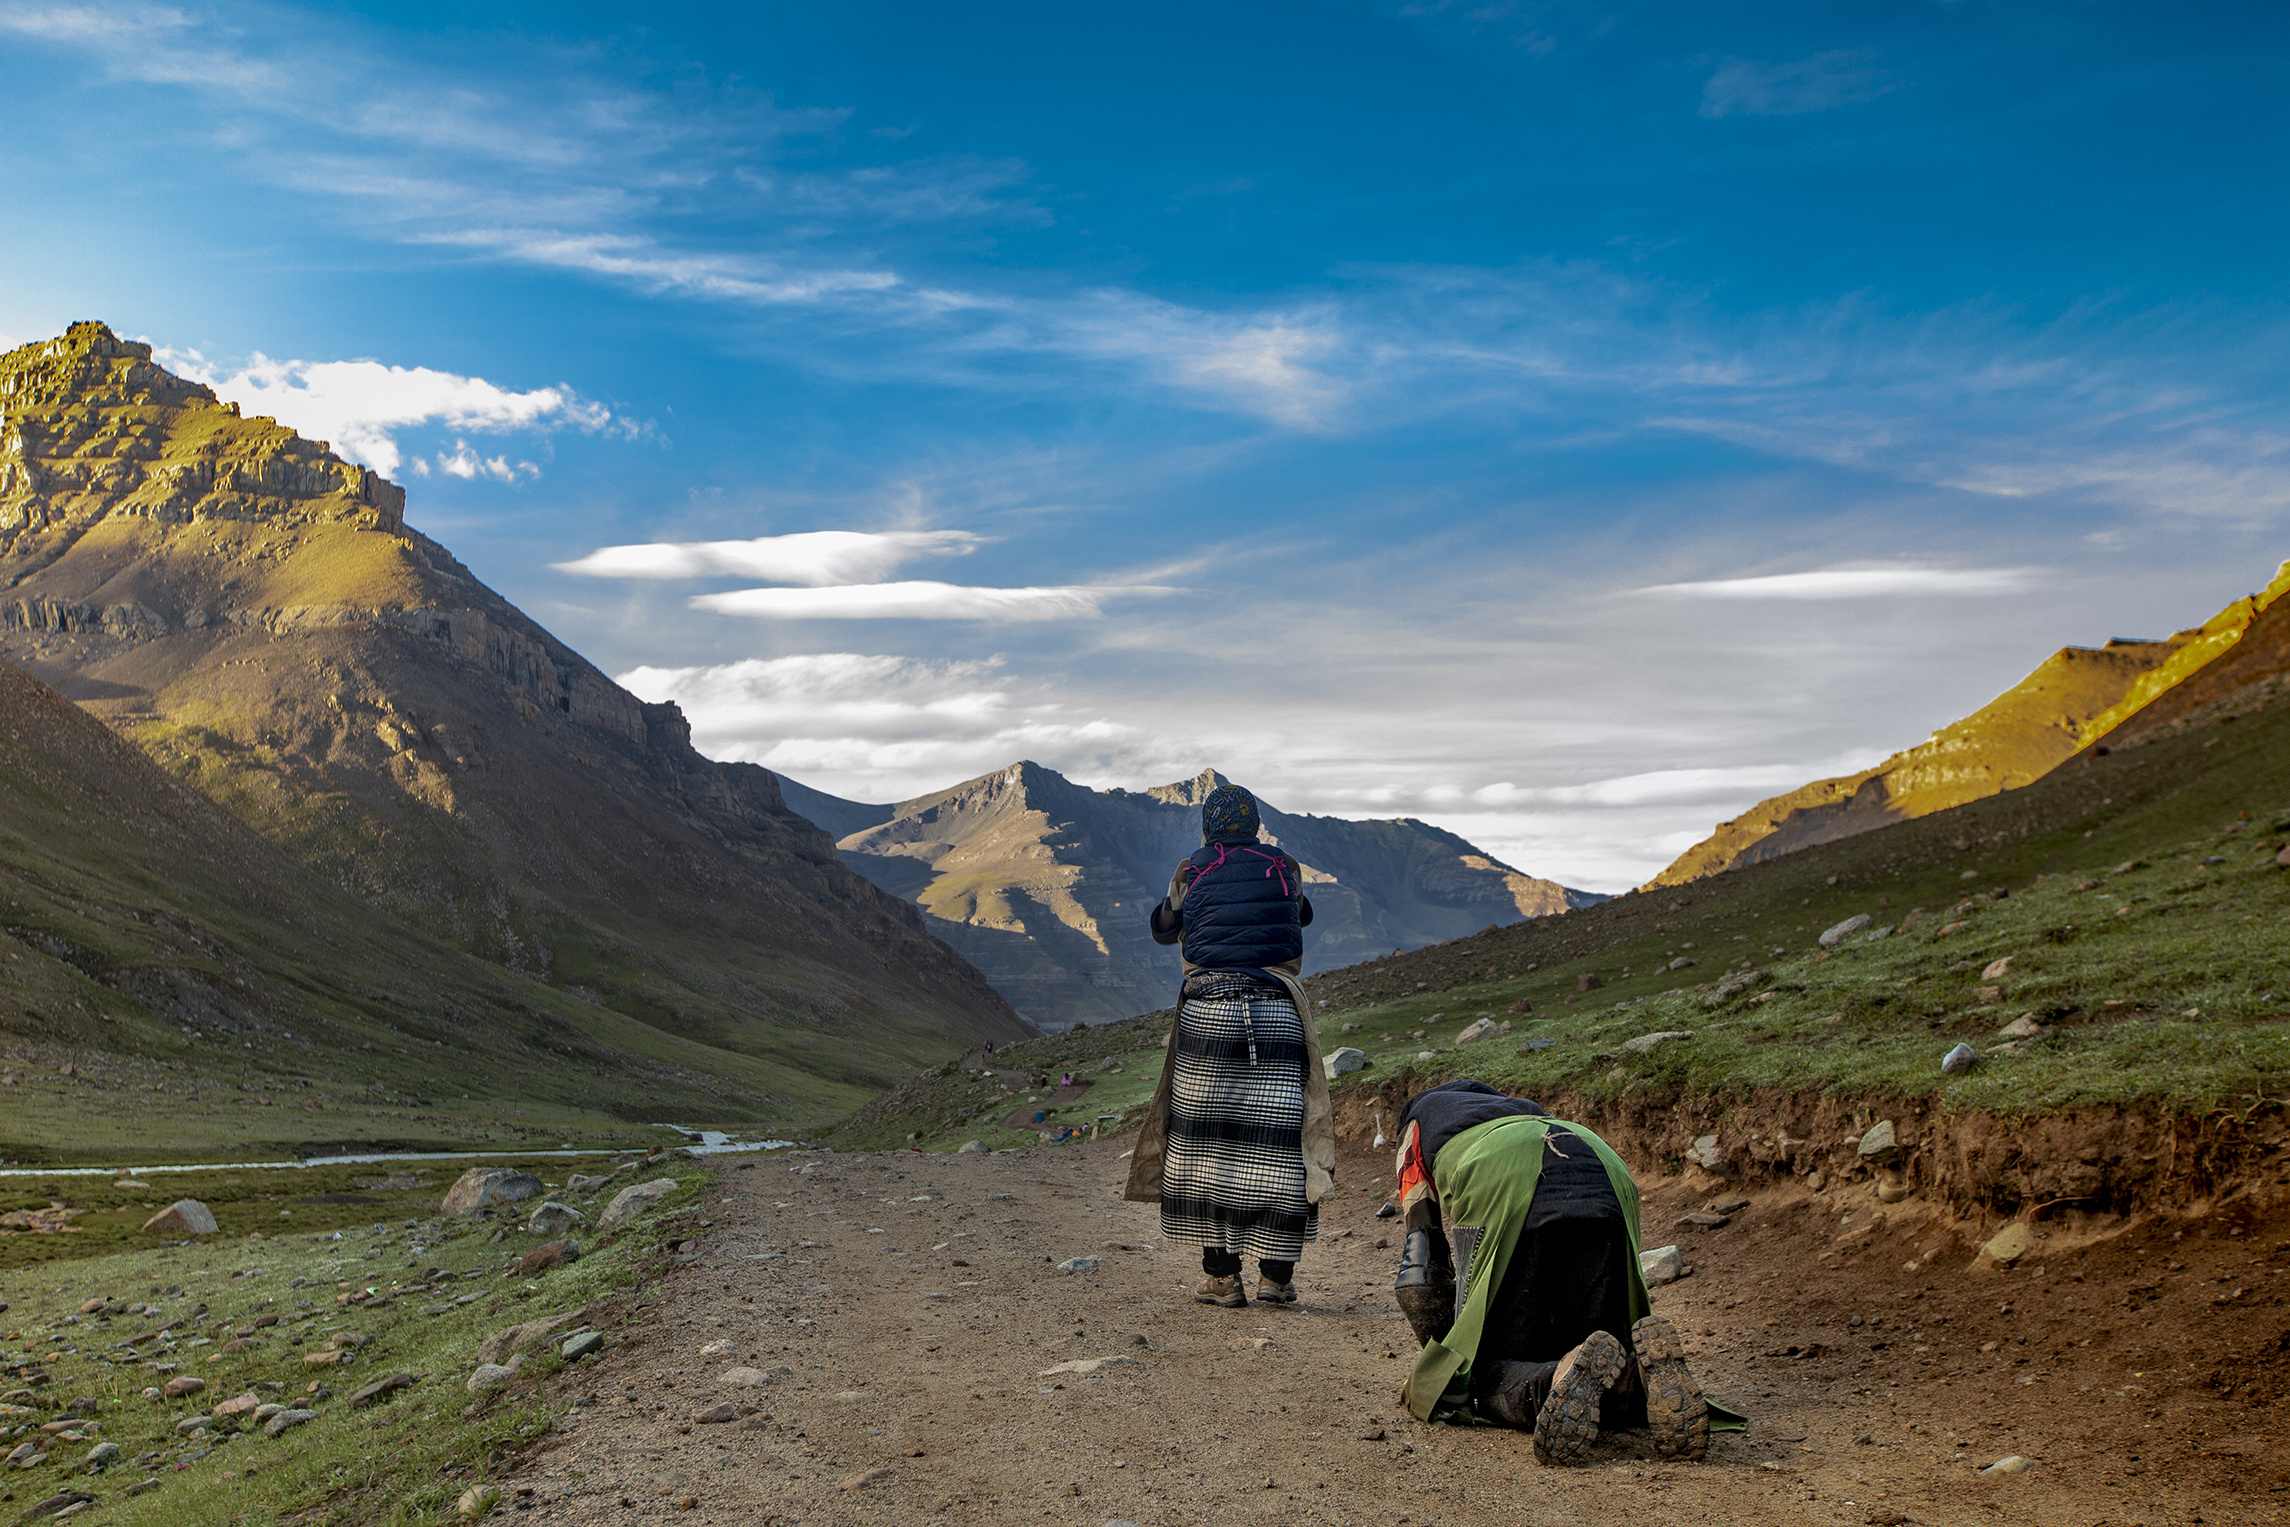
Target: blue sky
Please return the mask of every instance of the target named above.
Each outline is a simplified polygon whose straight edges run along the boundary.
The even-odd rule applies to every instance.
[[[2284,418],[2285,14],[2271,7],[1950,4],[1598,6],[1485,4],[994,6],[515,7],[256,7],[0,4],[0,337],[23,342],[92,316],[164,347],[173,363],[406,482],[412,520],[625,683],[686,705],[705,747],[870,800],[923,792],[1028,755],[1096,784],[1148,785],[1217,765],[1290,809],[1428,816],[1534,872],[1619,890],[1759,796],[1907,745],[2006,686],[2056,646],[2189,625],[2265,581],[2290,548],[2290,421]]]

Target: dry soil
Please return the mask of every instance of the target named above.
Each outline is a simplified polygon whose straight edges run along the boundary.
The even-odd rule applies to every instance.
[[[2016,1268],[1973,1265],[1981,1225],[1951,1225],[1922,1205],[1780,1187],[1744,1193],[1698,1173],[1648,1184],[1647,1244],[1677,1240],[1697,1270],[1653,1299],[1681,1327],[1704,1388],[1754,1417],[1748,1433],[1718,1437],[1701,1465],[1663,1464],[1632,1434],[1611,1434],[1584,1467],[1540,1468],[1519,1432],[1414,1422],[1394,1401],[1413,1343],[1391,1297],[1393,1222],[1377,1220],[1385,1162],[1354,1149],[1299,1274],[1300,1305],[1226,1310],[1192,1303],[1198,1253],[1162,1242],[1154,1208],[1119,1201],[1123,1141],[987,1155],[803,1155],[721,1167],[719,1189],[668,1230],[680,1264],[596,1322],[615,1333],[605,1353],[545,1380],[579,1407],[507,1472],[506,1512],[531,1523],[1139,1523],[1707,1523],[2161,1523],[2282,1521],[2290,1484],[2276,1399],[2284,1386],[2290,1216],[2218,1205],[2195,1217],[2046,1225]],[[1740,1196],[1751,1201],[1718,1230],[1673,1229],[1680,1214]],[[1977,1471],[2010,1454],[2034,1460],[2026,1474],[1984,1478]],[[771,1375],[760,1388],[724,1382],[735,1366]],[[695,1419],[726,1400],[743,1412],[727,1423]]]

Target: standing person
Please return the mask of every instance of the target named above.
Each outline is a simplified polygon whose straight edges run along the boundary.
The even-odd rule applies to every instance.
[[[1176,868],[1166,897],[1149,915],[1156,942],[1182,945],[1184,979],[1161,1077],[1133,1156],[1124,1198],[1159,1203],[1163,1236],[1203,1246],[1200,1302],[1236,1309],[1248,1305],[1241,1258],[1258,1258],[1260,1302],[1295,1303],[1294,1269],[1305,1243],[1317,1238],[1317,1205],[1333,1192],[1334,1140],[1326,1080],[1300,976],[1303,930],[1313,918],[1296,859],[1261,842],[1258,805],[1247,789],[1223,783],[1203,801],[1203,847]]]
[[[1585,1455],[1601,1430],[1645,1424],[1660,1456],[1700,1459],[1706,1450],[1712,1412],[1687,1368],[1679,1335],[1668,1320],[1652,1314],[1638,1261],[1640,1231],[1636,1185],[1616,1153],[1586,1127],[1551,1118],[1537,1105],[1468,1078],[1429,1088],[1411,1101],[1401,1120],[1397,1164],[1407,1232],[1394,1291],[1422,1346],[1403,1395],[1418,1419],[1467,1405],[1503,1425],[1533,1429],[1536,1457],[1546,1463],[1573,1463]]]

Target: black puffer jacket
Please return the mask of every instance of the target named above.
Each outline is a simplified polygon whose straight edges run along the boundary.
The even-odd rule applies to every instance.
[[[1187,966],[1200,969],[1268,969],[1302,959],[1302,929],[1312,921],[1312,908],[1303,893],[1301,869],[1293,856],[1251,840],[1208,844],[1191,856],[1177,872],[1184,885],[1179,906],[1166,899],[1151,914],[1151,928],[1157,943],[1182,943]]]

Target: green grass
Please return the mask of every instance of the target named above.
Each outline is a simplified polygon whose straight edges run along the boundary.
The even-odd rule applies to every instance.
[[[487,1221],[444,1222],[435,1215],[439,1185],[331,1228],[297,1219],[292,1233],[254,1241],[229,1232],[197,1245],[148,1248],[10,1272],[4,1323],[11,1363],[30,1355],[49,1380],[33,1390],[32,1416],[7,1418],[9,1429],[35,1429],[81,1398],[101,1433],[57,1448],[49,1463],[0,1475],[0,1502],[13,1514],[69,1485],[98,1496],[104,1521],[140,1527],[289,1520],[318,1527],[451,1521],[460,1492],[545,1436],[564,1406],[541,1395],[541,1381],[563,1365],[553,1346],[541,1348],[514,1382],[473,1404],[462,1388],[482,1338],[515,1322],[582,1308],[656,1268],[657,1224],[692,1204],[708,1177],[693,1163],[661,1161],[613,1185],[673,1175],[683,1184],[662,1208],[573,1264],[521,1282],[504,1269],[537,1239],[517,1230],[495,1245]],[[252,1428],[217,1446],[185,1440],[175,1423],[246,1390],[320,1408],[319,1418],[271,1440]],[[169,1375],[128,1363],[101,1361],[125,1340],[154,1355],[158,1331],[173,1330],[175,1371],[210,1381],[198,1398],[168,1401],[145,1394]],[[311,1369],[300,1361],[341,1329],[368,1337],[348,1369]],[[342,1401],[369,1380],[399,1371],[420,1374],[420,1383],[369,1409],[351,1410]],[[227,1338],[267,1314],[294,1321],[260,1332],[254,1349],[205,1362]],[[123,1461],[97,1477],[70,1471],[98,1440],[118,1443]],[[78,1315],[87,1300],[160,1306],[156,1317]],[[248,1185],[291,1195],[309,1180],[295,1173],[247,1173]],[[441,1268],[431,1291],[392,1296],[392,1285]],[[561,1182],[564,1162],[530,1162],[548,1181]],[[435,1315],[423,1312],[468,1293],[480,1297]],[[125,1488],[149,1477],[161,1483],[131,1498]],[[0,1375],[0,1387],[14,1392],[24,1380]],[[580,1200],[592,1214],[608,1199]],[[314,1402],[313,1383],[333,1393]]]

